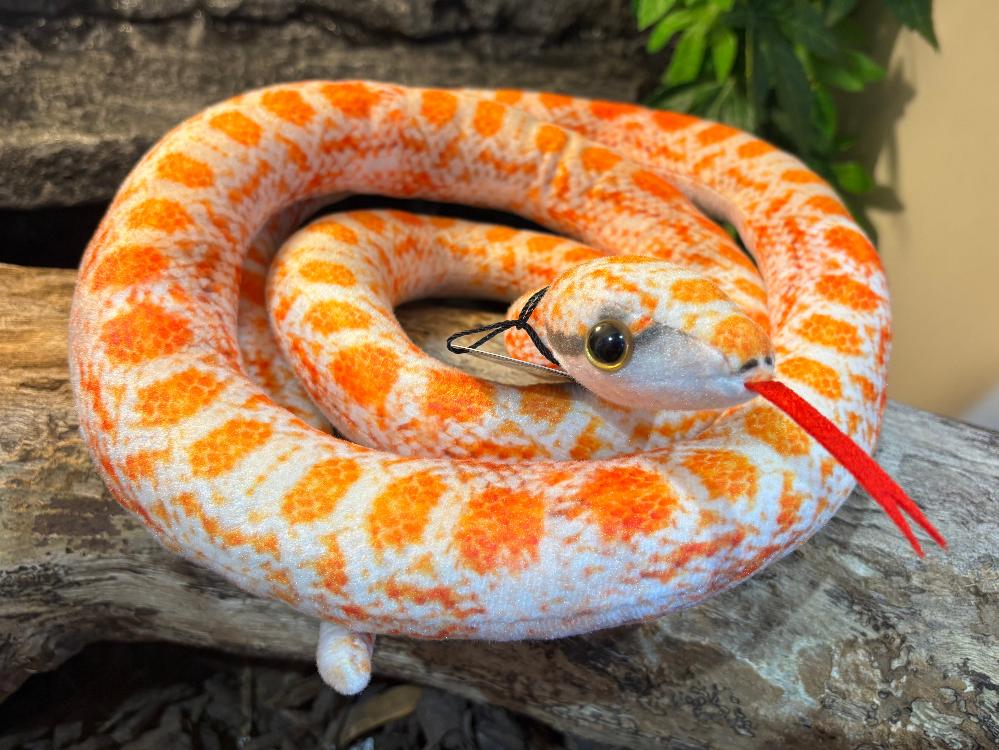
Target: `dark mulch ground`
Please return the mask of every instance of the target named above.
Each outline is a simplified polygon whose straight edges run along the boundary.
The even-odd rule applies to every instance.
[[[36,675],[0,707],[0,750],[173,750],[300,750],[346,748],[357,750],[407,750],[411,748],[453,750],[609,750],[603,746],[559,733],[528,718],[491,706],[473,703],[439,690],[377,679],[359,698],[343,698],[322,684],[313,667],[299,663],[244,659],[216,652],[162,644],[101,644],[89,647],[54,673]]]

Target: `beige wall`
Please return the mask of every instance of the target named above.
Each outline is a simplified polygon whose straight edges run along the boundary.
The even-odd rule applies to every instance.
[[[999,383],[999,4],[994,0],[949,0],[933,3],[940,52],[906,30],[895,36],[882,21],[871,25],[882,37],[880,47],[890,75],[851,105],[848,127],[860,135],[860,151],[878,155],[875,172],[879,182],[893,186],[901,210],[872,209],[871,217],[879,233],[879,246],[889,277],[895,321],[888,394],[894,399],[933,411],[958,417]],[[873,195],[872,203],[888,203],[883,196]]]

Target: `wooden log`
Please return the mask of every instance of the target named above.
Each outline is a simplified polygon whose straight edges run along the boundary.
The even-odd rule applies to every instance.
[[[831,523],[802,548],[744,584],[691,610],[642,624],[555,641],[500,644],[379,639],[375,671],[439,687],[520,711],[575,734],[632,747],[731,748],[814,745],[824,747],[993,747],[999,744],[999,582],[997,572],[999,435],[892,403],[877,458],[915,496],[952,545],[919,561],[882,512],[863,495],[854,495]],[[66,371],[67,316],[74,272],[0,265],[0,594],[0,697],[10,694],[33,672],[50,670],[94,640],[162,640],[247,654],[311,659],[318,625],[281,604],[254,598],[167,552],[105,493],[79,438]],[[403,321],[417,342],[438,353],[442,335],[483,317],[481,312],[425,305],[407,309]]]

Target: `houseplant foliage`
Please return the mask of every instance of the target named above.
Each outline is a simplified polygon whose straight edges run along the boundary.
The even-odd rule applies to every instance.
[[[671,52],[659,82],[645,103],[660,108],[687,112],[750,130],[794,152],[837,187],[857,214],[856,196],[873,188],[873,179],[864,166],[846,156],[853,139],[840,131],[836,100],[840,92],[854,93],[883,78],[886,72],[863,49],[865,40],[853,18],[859,0],[632,0],[639,30],[648,32],[646,46],[649,53]],[[936,48],[930,0],[881,0],[903,25],[918,32]]]

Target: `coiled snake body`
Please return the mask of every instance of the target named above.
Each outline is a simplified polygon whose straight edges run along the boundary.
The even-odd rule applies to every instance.
[[[872,451],[885,402],[885,368],[890,336],[886,282],[876,254],[831,189],[796,159],[745,133],[695,118],[621,104],[515,91],[458,92],[359,82],[304,82],[255,91],[214,106],[171,131],[139,163],[123,185],[83,259],[72,311],[70,369],[84,437],[108,487],[166,546],[212,568],[248,591],[276,598],[323,620],[319,670],[338,689],[356,692],[367,681],[372,633],[493,639],[558,637],[645,618],[692,604],[733,585],[800,544],[829,519],[854,486],[850,474],[779,410],[747,391],[744,382],[769,378],[774,370],[866,451]],[[453,293],[511,299],[550,284],[531,320],[559,362],[580,384],[513,388],[482,382],[421,354],[400,332],[391,307],[412,297]],[[322,220],[296,235],[282,253],[266,288],[263,275],[279,234],[317,198],[346,193],[371,193],[481,205],[514,212],[578,241],[389,212],[359,212]],[[311,402],[283,376],[262,309],[266,295],[287,358],[300,366],[305,387],[342,433],[370,448],[326,434]],[[617,370],[593,361],[587,337],[605,319],[628,329],[629,361]],[[759,267],[692,205],[691,199],[735,226]],[[511,353],[543,363],[521,330],[507,335]]]

